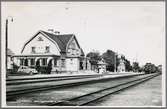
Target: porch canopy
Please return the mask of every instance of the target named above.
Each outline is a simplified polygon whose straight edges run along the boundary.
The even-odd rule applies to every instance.
[[[12,57],[17,58],[18,61],[19,59],[19,65],[26,66],[35,66],[37,63],[42,66],[47,66],[50,61],[52,61],[52,62],[53,65],[55,62],[56,61],[60,58],[60,56],[52,54],[41,54],[43,55],[39,54],[31,54],[29,55],[23,54],[19,55],[15,55]],[[53,61],[51,60],[55,60]]]

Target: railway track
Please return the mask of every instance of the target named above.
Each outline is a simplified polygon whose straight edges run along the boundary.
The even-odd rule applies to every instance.
[[[68,80],[75,79],[90,78],[94,78],[102,76],[102,74],[97,74],[99,75],[86,75],[72,76],[66,76],[52,77],[47,77],[33,78],[25,78],[13,79],[9,79],[6,81],[6,85],[10,86],[8,85],[14,85],[29,84],[41,82],[56,81]]]
[[[73,78],[74,80],[73,82],[73,79],[70,83],[67,79],[66,83],[56,84],[52,84],[52,85],[50,84],[42,86],[37,86],[25,88],[22,88],[22,87],[17,90],[13,90],[9,91],[6,92],[7,97],[7,101],[11,99],[21,95],[24,94],[31,93],[35,92],[48,90],[61,88],[65,88],[69,87],[82,85],[86,84],[90,84],[103,81],[107,81],[112,79],[123,78],[127,77],[128,79],[128,77],[132,78],[134,76],[138,76],[136,75],[125,75],[127,76],[122,76],[115,78],[107,77],[109,78],[102,78],[104,77],[96,78],[88,78],[81,80],[83,79],[79,79],[77,80]]]
[[[111,94],[114,94],[115,93],[123,90],[136,85],[148,80],[161,74],[152,74],[150,75],[145,75],[145,76],[138,79],[133,80],[123,83],[113,86],[109,87],[93,92],[80,96],[72,98],[67,99],[59,102],[53,103],[49,103],[45,105],[52,106],[79,106],[90,105],[88,104],[94,102]]]

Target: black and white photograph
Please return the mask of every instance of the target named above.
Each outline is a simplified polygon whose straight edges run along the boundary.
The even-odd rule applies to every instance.
[[[2,1],[1,4],[1,101],[2,107],[20,108],[25,107],[31,108],[74,107],[112,107],[166,107],[166,67],[165,46],[166,42],[165,37],[165,1],[104,1],[106,2],[98,1],[39,1]]]

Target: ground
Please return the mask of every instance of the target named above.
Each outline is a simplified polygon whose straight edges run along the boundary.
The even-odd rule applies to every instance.
[[[138,85],[134,87],[132,87],[116,94],[106,97],[102,100],[101,100],[97,103],[93,104],[89,104],[93,106],[99,105],[97,106],[162,106],[162,86],[161,84],[162,76],[158,76],[150,80]]]

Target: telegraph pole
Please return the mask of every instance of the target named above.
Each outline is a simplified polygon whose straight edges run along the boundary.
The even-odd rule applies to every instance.
[[[11,18],[11,22],[13,22],[13,17],[10,16],[6,19],[5,25],[6,29],[5,27],[5,33],[6,47],[6,64],[5,62],[6,66],[6,77],[7,75],[7,67],[8,69],[7,64],[7,58],[8,44],[8,27],[9,17]]]
[[[115,56],[115,61],[114,72],[116,72],[116,67],[117,67],[116,63],[116,59],[117,53],[115,51],[115,55],[114,58]]]
[[[8,38],[8,19],[6,19],[5,28],[6,26],[5,30],[5,34],[6,44],[6,62],[5,60],[6,64],[5,62],[6,66],[6,72],[7,70],[7,52],[8,46],[7,42]]]

